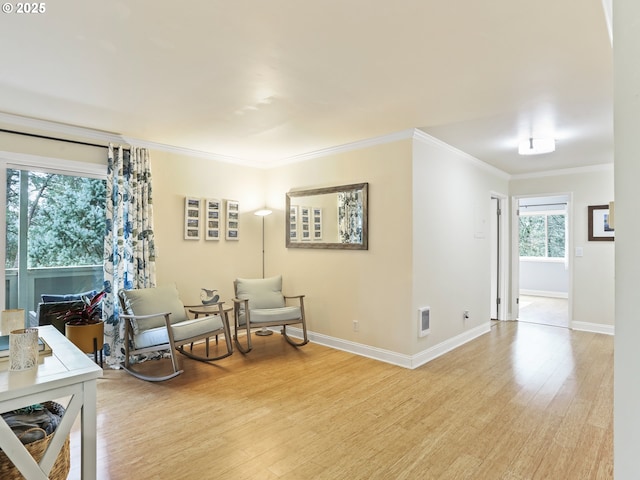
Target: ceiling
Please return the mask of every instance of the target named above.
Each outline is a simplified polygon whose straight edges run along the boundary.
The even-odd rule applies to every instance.
[[[8,13],[0,16],[0,112],[95,129],[134,138],[256,163],[282,160],[331,147],[416,128],[512,175],[609,163],[613,162],[613,86],[612,51],[602,0],[448,0],[319,0],[211,0],[190,2],[71,0],[45,3],[46,12],[37,14]],[[558,140],[556,152],[528,158],[517,155],[518,140],[548,135]]]

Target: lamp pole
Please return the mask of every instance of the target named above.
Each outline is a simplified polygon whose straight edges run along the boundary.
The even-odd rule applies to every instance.
[[[265,279],[265,217],[271,214],[273,211],[266,209],[262,209],[255,212],[255,215],[262,217],[262,278]],[[273,332],[265,327],[262,328],[262,329],[256,332],[256,335],[263,336],[267,336],[273,334]]]
[[[273,211],[266,209],[262,209],[255,212],[254,214],[258,216],[262,217],[262,278],[265,278],[265,217],[271,214]]]

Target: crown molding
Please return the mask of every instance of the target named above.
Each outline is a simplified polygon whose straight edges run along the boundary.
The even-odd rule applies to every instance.
[[[521,180],[556,176],[598,172],[607,171],[612,171],[614,167],[612,162],[607,164],[601,164],[597,165],[564,169],[552,170],[541,172],[511,175],[511,180]]]
[[[467,153],[440,140],[430,135],[419,129],[415,129],[413,135],[414,139],[423,143],[440,147],[450,151],[451,152],[473,164],[493,174],[506,180],[510,179],[511,175],[504,171],[486,163]]]
[[[73,138],[88,141],[105,143],[105,148],[109,143],[124,144],[129,146],[153,149],[187,156],[212,160],[241,165],[262,168],[266,167],[263,163],[234,157],[227,156],[181,147],[164,144],[122,135],[117,133],[98,130],[85,127],[74,126],[46,120],[38,119],[0,112],[0,123],[5,123],[10,125]]]
[[[269,168],[274,167],[279,167],[295,163],[303,162],[309,160],[362,149],[403,140],[412,139],[414,130],[412,129],[402,131],[372,138],[352,142],[332,147],[330,147],[273,161],[269,163]]]

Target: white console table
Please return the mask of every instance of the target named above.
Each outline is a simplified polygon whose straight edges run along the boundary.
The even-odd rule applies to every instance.
[[[53,354],[42,358],[36,369],[18,372],[8,371],[9,361],[0,362],[0,409],[2,413],[45,401],[70,397],[65,413],[49,444],[48,449],[38,465],[3,419],[0,416],[0,447],[28,480],[46,480],[51,469],[78,415],[81,414],[81,464],[82,480],[96,480],[96,430],[97,426],[96,413],[97,378],[102,377],[102,369],[74,345],[53,326],[40,326],[39,334],[51,347]]]

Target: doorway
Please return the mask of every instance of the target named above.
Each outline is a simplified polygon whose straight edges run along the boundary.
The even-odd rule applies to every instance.
[[[523,197],[518,198],[518,222],[516,226],[518,233],[518,321],[569,328],[570,287],[571,283],[570,254],[570,194]]]

